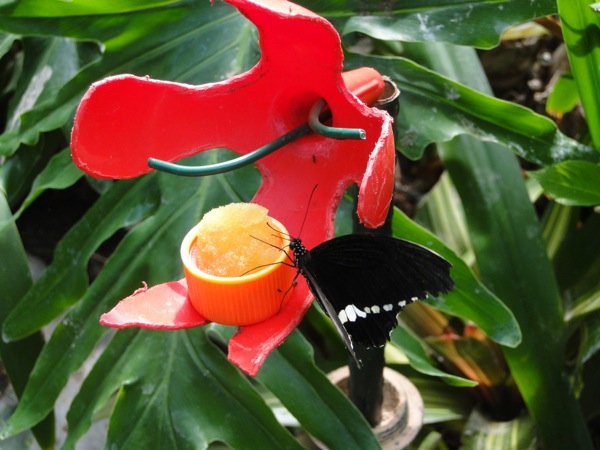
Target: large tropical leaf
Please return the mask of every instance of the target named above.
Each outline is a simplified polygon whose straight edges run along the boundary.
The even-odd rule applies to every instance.
[[[71,186],[84,175],[72,162],[70,151],[68,148],[50,158],[47,165],[38,173],[33,182],[30,191],[17,212],[16,211],[11,220],[17,220],[25,209],[38,197],[47,189],[63,189]],[[0,228],[4,226],[5,222],[0,222]]]
[[[92,0],[75,0],[68,2],[53,3],[36,0],[9,0],[2,3],[4,13],[13,17],[26,17],[30,18],[55,17],[66,17],[75,15],[79,16],[84,15],[115,14],[124,13],[178,3],[184,3],[180,0],[130,0],[115,2],[99,2]]]
[[[513,155],[495,144],[476,141],[468,137],[460,137],[440,146],[443,158],[463,203],[479,271],[487,286],[508,304],[515,315],[523,333],[523,341],[518,347],[504,349],[510,368],[538,428],[542,441],[559,448],[576,444],[580,448],[591,448],[591,444],[580,409],[566,380],[563,359],[565,348],[565,335],[558,286],[542,241],[538,223],[528,197],[519,165]],[[422,49],[424,55],[436,69],[488,92],[489,88],[474,52],[470,49],[438,45],[430,45]],[[558,409],[564,412],[559,417],[555,416]]]
[[[290,433],[277,423],[274,415],[243,375],[227,362],[225,355],[208,340],[206,329],[198,329],[187,331],[160,331],[130,330],[118,333],[86,381],[69,414],[69,421],[75,428],[70,434],[67,448],[71,448],[76,438],[91,420],[91,414],[108,400],[111,394],[118,392],[109,427],[107,447],[136,450],[142,448],[189,449],[204,448],[211,442],[219,441],[238,449],[265,448],[301,448]]]
[[[546,192],[554,198],[557,202],[568,205],[593,206],[600,204],[600,165],[590,163],[586,161],[567,161],[536,171],[528,173],[539,182]]]
[[[223,180],[239,178],[245,174],[235,174],[229,177],[221,176],[197,180],[157,174],[130,181],[116,183],[67,235],[63,241],[64,257],[57,257],[46,271],[62,275],[57,282],[64,286],[56,292],[69,291],[78,295],[63,296],[63,301],[55,304],[52,295],[35,287],[42,283],[56,284],[53,277],[40,280],[28,294],[27,302],[22,302],[23,315],[15,312],[16,319],[7,323],[5,332],[15,335],[27,335],[64,311],[65,307],[73,304],[55,330],[37,362],[19,407],[4,431],[9,434],[25,429],[34,424],[50,410],[71,373],[80,366],[106,331],[98,322],[98,318],[119,300],[130,294],[145,281],[151,285],[182,277],[182,268],[178,257],[180,242],[185,234],[200,218],[205,211],[215,206],[239,200],[235,186]],[[115,221],[109,212],[101,226],[89,226],[103,208],[114,203],[112,196],[137,198],[139,214],[127,209],[115,211],[115,217],[131,214],[140,221],[152,210],[153,215],[131,229],[108,260],[98,277],[88,289],[80,269],[71,270],[72,262],[69,255],[83,267],[101,236],[107,237],[119,226],[125,226],[126,222]],[[204,154],[197,158],[197,163],[214,161],[215,155]],[[157,205],[153,189],[159,189],[159,207],[155,211],[142,205]],[[26,318],[26,304],[36,304],[37,308],[28,310],[32,318]]]
[[[600,154],[592,148],[583,145],[561,133],[552,121],[526,108],[479,92],[404,58],[362,56],[353,54],[348,57],[347,62],[350,67],[372,66],[393,79],[400,89],[402,106],[397,123],[399,149],[408,156],[415,159],[420,157],[425,146],[434,142],[445,142],[459,135],[473,136],[483,141],[497,142],[506,146],[518,155],[532,162],[543,165],[555,164],[570,159],[584,160],[600,164]]]
[[[598,87],[600,83],[600,48],[598,44],[597,30],[600,25],[600,14],[591,8],[592,2],[585,0],[557,0],[564,38],[571,68],[579,93],[580,99],[584,108],[591,136],[596,147],[600,152],[600,91]]]
[[[432,364],[421,343],[409,330],[399,325],[392,333],[391,338],[392,342],[402,348],[413,368],[423,374],[439,377],[449,384],[457,386],[470,387],[476,386],[477,382],[443,372]]]
[[[381,40],[413,42],[436,41],[486,48],[496,45],[502,32],[510,26],[539,17],[556,13],[556,3],[552,0],[536,0],[525,2],[518,0],[489,1],[483,0],[460,1],[454,0],[396,0],[388,1],[383,4],[367,0],[356,1],[342,0],[324,2],[317,0],[304,0],[300,3],[332,20],[344,34],[356,32],[367,34]]]
[[[0,289],[1,293],[0,310],[0,324],[3,324],[9,312],[31,286],[32,282],[26,254],[16,226],[11,221],[11,213],[4,192],[0,188],[0,220],[11,224],[0,228],[0,252],[3,256],[4,261],[0,266]],[[9,343],[0,340],[0,358],[3,369],[9,377],[16,394],[20,397],[23,393],[28,378],[41,351],[44,344],[44,339],[41,333],[37,333],[21,341]],[[50,410],[45,419],[33,431],[39,444],[42,449],[52,448],[54,443],[54,416]]]
[[[432,298],[427,300],[429,304],[447,313],[473,321],[493,339],[499,343],[511,347],[517,346],[521,340],[521,331],[512,313],[497,297],[478,281],[465,263],[439,241],[439,239],[412,221],[400,211],[396,210],[393,217],[393,228],[395,236],[426,246],[437,252],[452,264],[451,275],[456,285],[454,291],[444,295],[436,299]]]
[[[135,224],[154,212],[158,206],[160,195],[151,176],[137,180],[118,183],[97,201],[80,222],[72,228],[58,245],[55,252],[53,263],[43,274],[40,280],[33,286],[15,309],[11,313],[4,326],[3,333],[6,338],[13,340],[22,338],[38,330],[63,312],[86,293],[88,286],[87,268],[89,259],[102,243],[120,229]]]
[[[331,449],[354,449],[377,448],[378,444],[369,425],[361,414],[340,390],[332,385],[325,375],[314,365],[311,348],[299,333],[293,333],[276,352],[271,355],[259,373],[257,379],[279,398],[284,405],[300,423],[304,429]]]
[[[46,103],[52,103],[54,97],[61,88],[78,73],[81,68],[98,58],[99,50],[97,45],[87,42],[78,42],[72,39],[60,37],[30,37],[22,39],[23,66],[8,110],[5,133],[19,128],[22,115],[30,111],[39,105]]]

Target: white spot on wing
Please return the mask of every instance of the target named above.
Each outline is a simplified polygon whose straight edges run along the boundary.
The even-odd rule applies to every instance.
[[[373,305],[371,308],[372,313],[377,314],[380,312],[380,309],[378,305]]]
[[[339,318],[341,323],[343,324],[347,322],[348,320],[347,315],[346,317],[346,312],[343,310],[338,313],[338,318]]]
[[[351,304],[346,306],[344,310],[347,318],[350,322],[355,322],[357,318],[365,318],[367,314],[367,313],[357,308],[354,304]]]
[[[391,304],[385,304],[383,307],[384,310],[387,311],[391,311],[393,309],[393,305]]]
[[[404,300],[400,300],[402,301],[398,302],[398,307],[399,305],[402,309],[403,308],[405,307],[407,302]]]
[[[352,305],[358,317],[362,318],[366,318],[367,314],[367,313],[362,311],[353,305]]]
[[[356,314],[354,305],[348,305],[344,310],[349,321],[351,322],[355,322],[357,317]]]

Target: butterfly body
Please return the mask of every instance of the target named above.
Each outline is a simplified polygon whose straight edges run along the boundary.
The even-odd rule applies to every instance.
[[[425,247],[403,240],[387,236],[371,234],[352,234],[325,241],[309,251],[298,237],[289,242],[294,255],[294,264],[306,279],[310,289],[322,308],[332,320],[340,333],[350,354],[356,359],[353,343],[357,342],[366,347],[382,347],[389,338],[391,332],[397,325],[397,315],[405,306],[430,294],[434,296],[453,290],[454,283],[449,274],[451,266],[445,259]]]

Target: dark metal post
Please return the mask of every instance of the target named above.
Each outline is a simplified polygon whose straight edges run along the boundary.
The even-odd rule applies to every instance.
[[[362,368],[359,368],[353,358],[349,358],[349,368],[348,395],[350,399],[357,407],[373,428],[380,422],[383,399],[383,370],[385,366],[384,355],[384,348],[366,348],[357,344],[355,351],[358,359],[362,361]],[[386,110],[393,118],[397,117],[399,105],[398,100],[399,90],[391,80],[386,80],[386,91],[376,107]],[[355,214],[352,228],[354,233],[368,232],[388,235],[392,235],[391,222],[393,210],[393,205],[391,205],[387,218],[383,226],[375,230],[367,229],[359,223]],[[355,206],[357,201],[358,192],[355,188],[354,197]]]

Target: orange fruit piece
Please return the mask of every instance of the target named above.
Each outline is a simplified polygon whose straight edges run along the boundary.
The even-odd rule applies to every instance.
[[[197,266],[202,271],[209,274],[222,277],[236,277],[246,275],[275,261],[280,257],[284,243],[282,235],[274,230],[272,219],[267,216],[268,210],[260,205],[249,203],[235,203],[216,208],[205,214],[198,227],[194,254]]]

